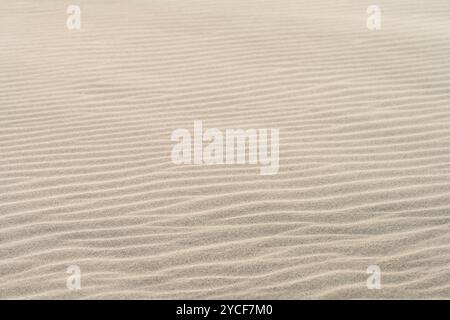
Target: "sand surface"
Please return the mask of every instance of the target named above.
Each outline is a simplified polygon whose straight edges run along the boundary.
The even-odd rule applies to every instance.
[[[450,1],[377,1],[382,11],[382,30],[371,31],[366,28],[366,8],[374,1],[202,0],[57,1],[1,0],[0,5],[0,299],[196,298],[207,299],[241,298],[306,299],[450,298]],[[260,176],[258,165],[175,165],[171,159],[171,132],[179,127],[191,130],[195,119],[209,128],[280,128],[280,167],[278,175]],[[66,29],[67,5],[79,4],[83,13],[81,30]],[[66,267],[77,264],[81,270],[81,290],[68,290]],[[381,267],[381,289],[368,290],[366,268],[372,264]]]

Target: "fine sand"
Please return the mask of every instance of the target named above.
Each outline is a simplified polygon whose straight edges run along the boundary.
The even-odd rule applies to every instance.
[[[367,7],[375,1],[355,0],[267,0],[141,0],[117,1],[1,0],[0,5],[0,299],[196,298],[205,299],[243,298],[304,299],[389,298],[450,299],[450,4],[449,0],[411,1],[377,1],[382,13],[382,30],[371,31],[366,28]],[[280,167],[277,175],[261,176],[258,165],[175,165],[171,159],[171,131],[180,128],[192,129],[194,120],[201,120],[206,128],[278,128],[280,133]],[[81,30],[66,29],[66,7],[72,3],[81,6]],[[81,268],[81,290],[68,290],[66,269],[73,264]],[[381,268],[381,289],[368,290],[366,269],[372,264]]]

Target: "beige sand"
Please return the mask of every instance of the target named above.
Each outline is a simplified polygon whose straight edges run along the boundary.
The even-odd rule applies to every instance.
[[[450,298],[450,4],[449,0],[411,1],[377,1],[382,10],[382,31],[369,31],[366,27],[366,7],[374,1],[202,0],[59,1],[5,0],[0,2],[0,298],[65,298],[277,298],[371,298]],[[172,130],[191,127],[197,118],[210,128],[280,128],[280,174],[261,177],[258,165],[175,166],[170,159]],[[66,7],[74,2],[82,8],[82,29],[76,32],[66,29]],[[382,289],[369,291],[366,286],[368,265],[380,265]],[[66,289],[67,266],[78,265],[82,273],[80,291]]]

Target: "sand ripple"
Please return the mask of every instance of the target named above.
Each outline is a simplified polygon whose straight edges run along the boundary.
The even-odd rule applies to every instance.
[[[365,25],[367,1],[240,1],[235,0],[193,1],[76,1],[82,7],[82,31],[68,31],[65,26],[67,2],[21,0],[0,2],[0,298],[288,298],[450,298],[450,1],[434,0],[411,4],[407,1],[378,1],[383,13],[382,31],[370,32]],[[280,128],[280,172],[274,176],[259,176],[259,166],[176,166],[170,160],[172,130],[191,127],[198,118],[209,128]],[[66,288],[66,267],[76,264],[82,271],[82,290],[72,292]],[[379,265],[382,271],[382,290],[367,290],[367,266]]]

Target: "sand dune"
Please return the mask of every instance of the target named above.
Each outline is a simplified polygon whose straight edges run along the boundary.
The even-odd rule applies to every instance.
[[[204,0],[194,1],[131,0],[127,1],[75,1],[82,9],[82,29],[66,29],[66,7],[73,2],[50,0],[0,1],[0,299],[200,298],[205,299],[237,298],[308,299],[450,298],[450,2],[446,0],[414,1],[378,1],[382,14],[382,30],[371,31],[366,28],[366,9],[373,1]],[[280,167],[277,175],[261,176],[257,165],[175,165],[171,160],[171,132],[179,127],[191,130],[195,119],[210,128],[280,128]],[[372,264],[381,267],[381,290],[368,290],[366,269]],[[66,268],[72,264],[81,268],[81,290],[68,290]]]

